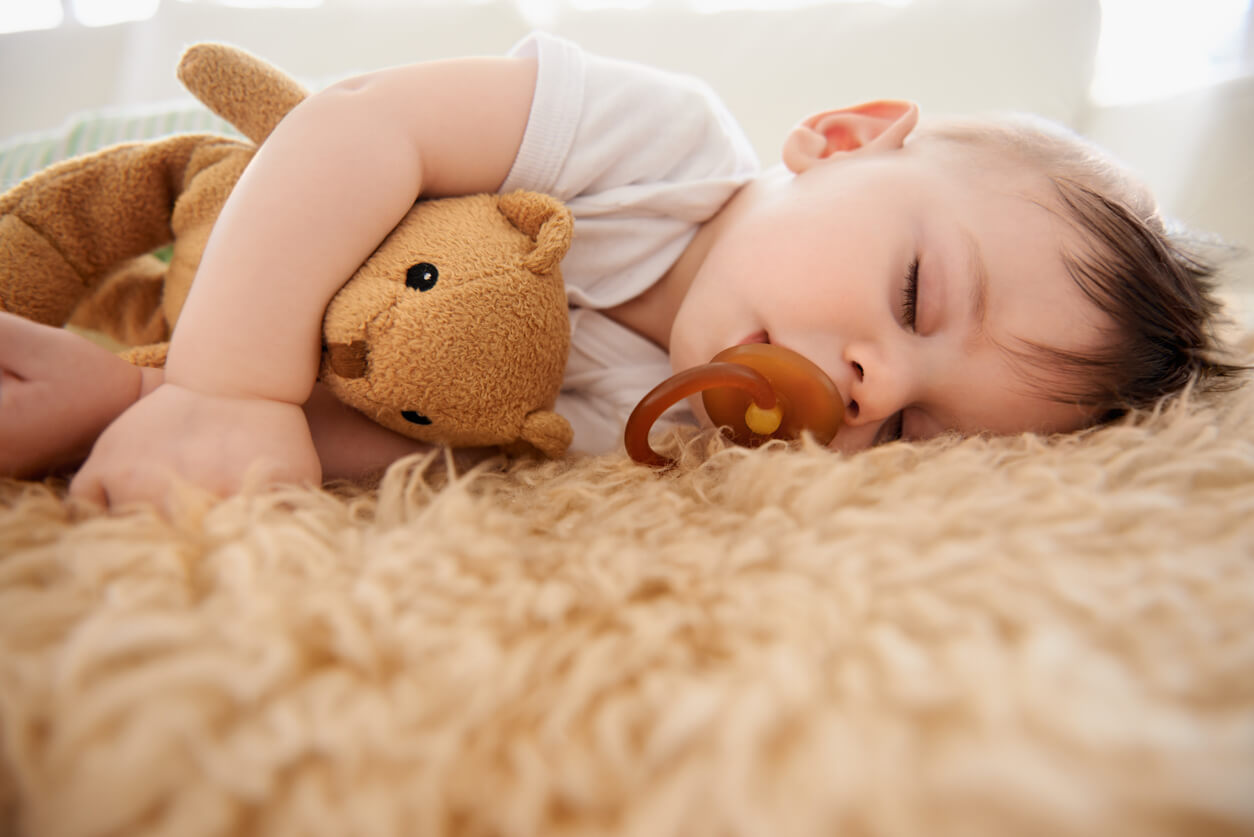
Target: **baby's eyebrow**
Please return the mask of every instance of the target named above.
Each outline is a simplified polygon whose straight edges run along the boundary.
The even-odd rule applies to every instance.
[[[968,267],[967,274],[973,278],[970,296],[971,304],[971,317],[974,325],[973,332],[978,335],[983,332],[987,310],[988,284],[989,278],[979,241],[964,225],[959,227],[966,242],[968,251]]]

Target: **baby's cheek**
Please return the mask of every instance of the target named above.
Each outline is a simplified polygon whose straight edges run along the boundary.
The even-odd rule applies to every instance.
[[[711,318],[702,318],[689,303],[691,299],[686,299],[677,314],[670,331],[667,349],[673,372],[677,373],[686,369],[708,362],[712,353],[706,355],[701,345],[708,340],[707,331],[714,323]]]

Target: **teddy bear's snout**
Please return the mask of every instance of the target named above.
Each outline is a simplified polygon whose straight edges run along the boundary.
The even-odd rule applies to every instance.
[[[340,377],[348,379],[362,378],[367,374],[369,349],[366,340],[355,340],[350,343],[327,343],[326,348],[329,367],[333,373]]]

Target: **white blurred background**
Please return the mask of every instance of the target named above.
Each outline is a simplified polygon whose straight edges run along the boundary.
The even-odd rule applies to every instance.
[[[929,112],[1033,111],[1064,122],[1112,150],[1153,185],[1167,214],[1240,247],[1254,249],[1254,20],[1248,0],[670,0],[0,0],[0,140],[59,129],[73,115],[93,109],[122,109],[164,103],[184,96],[173,75],[181,48],[199,40],[231,41],[258,53],[315,87],[355,71],[428,58],[503,52],[530,29],[543,28],[576,40],[589,49],[699,74],[719,91],[749,133],[765,165],[778,160],[778,144],[791,124],[809,111],[876,97],[914,97]],[[1233,262],[1228,277],[1235,309],[1246,326],[1254,329],[1254,258]]]

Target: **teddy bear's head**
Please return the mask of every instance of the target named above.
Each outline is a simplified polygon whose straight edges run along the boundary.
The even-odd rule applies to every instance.
[[[537,193],[517,192],[506,195],[481,195],[418,202],[329,304],[323,322],[324,345],[320,379],[343,401],[387,427],[417,440],[461,446],[505,445],[521,440],[551,456],[561,455],[571,440],[571,426],[553,411],[569,347],[570,329],[559,263],[570,245],[573,219],[559,201]]]

